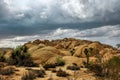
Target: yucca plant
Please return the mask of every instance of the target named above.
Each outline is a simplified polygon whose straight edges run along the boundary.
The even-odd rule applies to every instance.
[[[88,68],[89,63],[89,59],[90,53],[88,49],[86,47],[84,50],[84,55],[85,53],[87,60],[86,65]]]

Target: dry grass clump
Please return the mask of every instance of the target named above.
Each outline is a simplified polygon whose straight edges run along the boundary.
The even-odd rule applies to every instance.
[[[75,65],[71,65],[73,66],[67,66],[67,69],[70,70],[80,70],[80,67]]]
[[[43,78],[44,76],[45,74],[46,76],[45,70],[42,69],[38,70],[30,69],[26,72],[25,73],[21,78],[21,80],[33,80],[37,77]]]
[[[50,72],[55,73],[58,71],[56,69],[51,69],[53,70]]]
[[[56,64],[47,64],[43,65],[43,68],[47,70],[50,68],[55,68],[56,66]]]
[[[6,66],[6,63],[2,62],[0,62],[0,68],[2,68]]]
[[[64,66],[65,65],[65,61],[61,58],[63,57],[57,57],[54,63],[48,63],[43,65],[43,69],[44,67],[47,71],[48,68],[55,68],[57,66]]]
[[[3,53],[0,53],[0,62],[5,62],[6,60],[6,59]]]
[[[41,69],[39,70],[32,70],[36,76],[37,77],[43,78],[45,76],[43,75],[47,75],[46,74],[45,70]]]
[[[61,77],[65,77],[69,76],[69,74],[61,69],[59,69],[56,74],[56,76]]]
[[[0,76],[0,80],[4,80],[3,76]]]
[[[10,75],[14,73],[15,72],[15,68],[11,67],[6,67],[4,68],[0,68],[0,74],[3,75]]]
[[[31,71],[27,71],[29,72],[25,72],[25,73],[21,78],[21,80],[34,80],[36,78],[35,74]]]

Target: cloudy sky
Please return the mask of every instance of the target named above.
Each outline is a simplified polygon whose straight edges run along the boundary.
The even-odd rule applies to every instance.
[[[0,0],[0,47],[14,47],[17,45],[23,44],[25,42],[37,39],[43,39],[41,40],[47,39],[51,40],[52,39],[56,39],[60,38],[71,37],[90,40],[97,41],[115,46],[115,44],[120,43],[120,0]]]

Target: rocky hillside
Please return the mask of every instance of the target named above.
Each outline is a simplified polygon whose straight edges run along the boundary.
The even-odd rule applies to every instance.
[[[103,44],[97,41],[93,41],[83,40],[71,38],[66,38],[62,39],[54,40],[51,41],[47,40],[43,40],[43,41],[38,39],[32,42],[29,42],[24,45],[27,46],[29,49],[29,53],[31,53],[33,58],[33,60],[34,58],[36,62],[43,63],[51,60],[52,63],[52,57],[54,61],[55,59],[55,57],[60,56],[62,56],[66,61],[66,57],[71,59],[71,54],[73,57],[77,57],[74,59],[79,58],[79,59],[82,58],[86,58],[86,54],[85,56],[84,51],[85,49],[89,49],[90,53],[90,57],[95,59],[95,58],[98,54],[102,56],[103,59],[101,60],[106,61],[108,60],[119,53],[120,51],[113,47],[109,45],[105,44]],[[47,59],[42,61],[42,57],[44,60],[44,58]],[[49,58],[46,57],[50,56],[49,57]],[[77,62],[76,60],[75,63]],[[81,62],[82,64],[82,61]]]
[[[59,39],[50,41],[48,40],[43,40],[43,41],[38,39],[32,42],[29,42],[24,45],[27,45],[29,47],[32,45],[36,45],[43,44],[47,46],[51,46],[56,48],[59,49],[64,49],[68,50],[82,45],[88,45],[95,46],[99,48],[99,46],[102,48],[114,48],[112,46],[104,44],[101,44],[101,43],[97,41],[93,41],[83,40],[71,38],[66,38],[62,39]]]
[[[56,62],[56,58],[58,57],[62,57],[64,59],[69,63],[69,60],[70,62],[72,58],[77,59],[72,61],[74,62],[71,62],[71,64],[74,63],[81,65],[84,65],[81,63],[85,60],[86,56],[84,53],[84,50],[87,49],[88,49],[90,54],[89,57],[91,58],[90,61],[96,61],[96,59],[98,55],[101,56],[103,62],[107,61],[108,60],[114,56],[119,56],[120,51],[118,49],[106,44],[103,44],[97,41],[93,41],[83,40],[71,38],[63,38],[65,39],[50,40],[52,41],[46,40],[41,40],[37,39],[37,40],[31,42],[30,40],[29,42],[24,44],[28,49],[28,51],[31,55],[33,60],[37,63],[39,64],[48,63],[54,63]],[[8,48],[1,48],[0,51],[0,53],[4,53],[7,58],[11,55],[12,49],[10,48],[6,49]],[[79,60],[80,59],[82,60]],[[80,61],[77,61],[78,60]]]
[[[83,40],[71,38],[63,38],[65,39],[51,40],[52,41],[47,40],[43,40],[43,41],[38,39],[34,41],[26,43],[22,46],[19,47],[15,49],[0,49],[1,54],[0,57],[0,80],[28,80],[26,79],[35,80],[106,80],[104,79],[99,79],[99,77],[102,78],[104,78],[100,76],[106,75],[105,74],[108,72],[104,73],[104,69],[111,69],[108,71],[112,70],[112,75],[114,74],[114,76],[118,79],[113,79],[111,80],[115,80],[119,79],[119,75],[118,78],[115,75],[119,73],[120,61],[120,50],[118,50],[118,49],[106,44],[103,44],[97,41],[93,41]],[[116,61],[115,62],[116,64],[115,66],[110,64],[108,65],[107,62],[117,56],[117,58],[113,59],[112,62]],[[104,67],[103,63],[107,64],[107,67]],[[33,67],[34,63],[38,65],[37,66]],[[11,62],[12,64],[12,69],[11,66]],[[117,70],[113,70],[114,69],[118,69]],[[113,72],[114,71],[118,71],[117,72]],[[27,67],[24,66],[28,65],[27,66]],[[107,78],[109,77],[104,77]],[[5,60],[4,58],[5,56]],[[9,63],[10,61],[10,65]],[[89,68],[88,66],[89,64]]]

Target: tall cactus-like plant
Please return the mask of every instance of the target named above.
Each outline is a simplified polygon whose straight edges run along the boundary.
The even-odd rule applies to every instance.
[[[90,53],[88,49],[86,48],[84,49],[84,53],[86,56],[87,60],[86,65],[87,63],[87,68],[89,64],[89,59]]]

